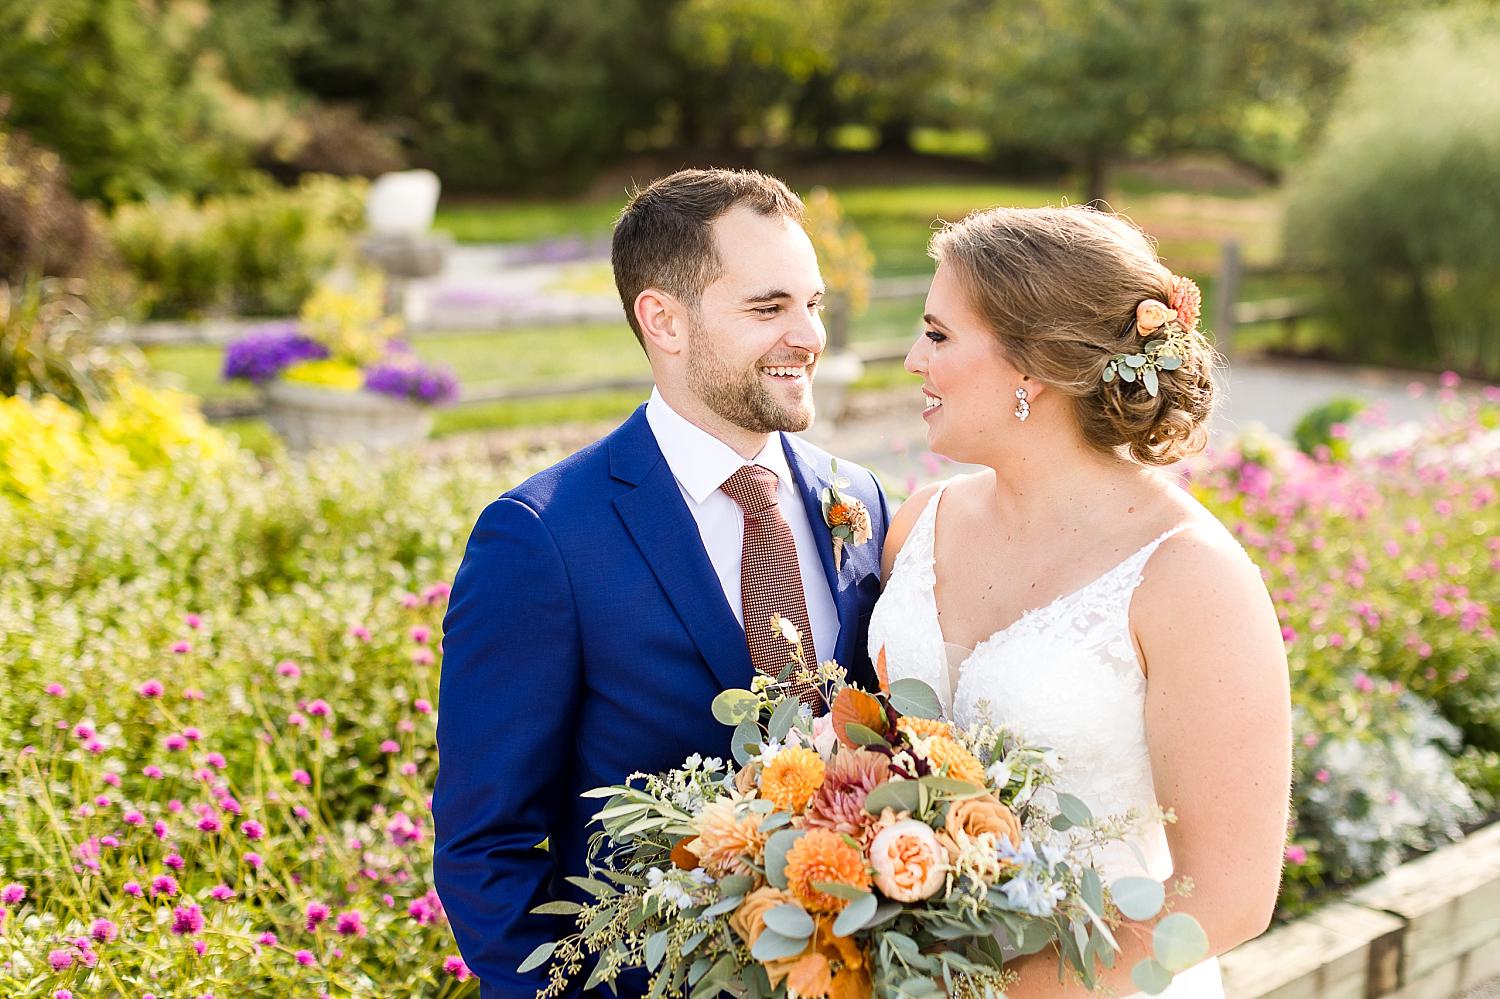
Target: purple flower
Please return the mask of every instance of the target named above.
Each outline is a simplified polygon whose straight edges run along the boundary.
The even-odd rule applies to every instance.
[[[410,355],[394,356],[388,354],[385,358],[365,371],[364,388],[369,391],[411,400],[426,405],[442,405],[454,403],[459,397],[459,384],[456,374],[446,366],[424,364]]]
[[[330,355],[326,346],[300,333],[295,324],[283,323],[256,327],[248,331],[245,336],[231,343],[226,351],[222,377],[227,380],[241,379],[261,384],[274,380],[285,368],[300,361],[324,359]]]
[[[306,911],[306,927],[310,933],[327,919],[331,911],[327,905],[319,902],[313,902],[308,904]]]
[[[308,966],[312,965],[316,963],[316,959],[310,951],[303,949],[295,952],[295,959],[299,965]]]
[[[116,938],[118,931],[116,924],[107,919],[99,918],[93,922],[90,933],[93,938],[100,942],[109,942]]]
[[[169,875],[160,875],[152,880],[151,887],[154,898],[158,896],[175,897],[178,893],[178,884],[175,878]]]
[[[173,916],[172,933],[179,935],[195,935],[203,929],[204,921],[201,908],[197,905],[192,903],[173,909]]]
[[[254,820],[247,820],[242,823],[240,828],[242,833],[247,839],[254,840],[260,839],[264,833],[264,828],[260,823]]]
[[[27,890],[24,885],[13,882],[0,889],[0,901],[9,906],[13,906],[24,900]]]
[[[163,692],[164,688],[161,681],[154,679],[143,682],[138,689],[139,696],[146,698],[155,698],[160,696]]]
[[[55,971],[62,971],[72,966],[74,958],[70,951],[63,949],[56,949],[49,952],[48,959],[50,964]]]
[[[234,892],[227,884],[219,884],[210,889],[209,895],[218,901],[227,901],[234,898]]]
[[[367,929],[363,923],[362,913],[355,910],[349,910],[339,914],[336,921],[336,929],[339,935],[346,936],[357,936],[362,937],[366,935]]]

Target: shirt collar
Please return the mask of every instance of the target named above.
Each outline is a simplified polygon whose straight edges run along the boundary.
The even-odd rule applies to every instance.
[[[748,462],[725,443],[681,416],[666,401],[654,387],[645,410],[647,421],[675,478],[694,501],[700,504],[716,491],[733,473],[746,464],[760,465],[776,473],[780,485],[794,485],[779,431],[771,433],[763,450]]]

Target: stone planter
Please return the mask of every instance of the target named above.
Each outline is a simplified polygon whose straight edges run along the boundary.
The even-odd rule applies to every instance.
[[[268,421],[293,451],[301,452],[323,446],[359,445],[374,450],[383,450],[423,441],[430,433],[434,418],[430,407],[380,394],[361,391],[345,392],[309,385],[273,381],[267,386],[265,415]]]

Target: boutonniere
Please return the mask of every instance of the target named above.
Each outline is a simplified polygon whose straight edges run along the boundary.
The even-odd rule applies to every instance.
[[[830,463],[831,484],[821,492],[821,502],[823,517],[832,534],[833,552],[836,571],[840,571],[844,546],[859,546],[869,541],[873,535],[868,508],[858,499],[845,497],[839,490],[849,485],[849,481],[837,476],[837,460]]]

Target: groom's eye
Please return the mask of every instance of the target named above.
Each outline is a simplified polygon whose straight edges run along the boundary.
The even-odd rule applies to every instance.
[[[780,307],[776,305],[755,307],[750,310],[759,315],[766,316],[771,316],[780,311]]]

